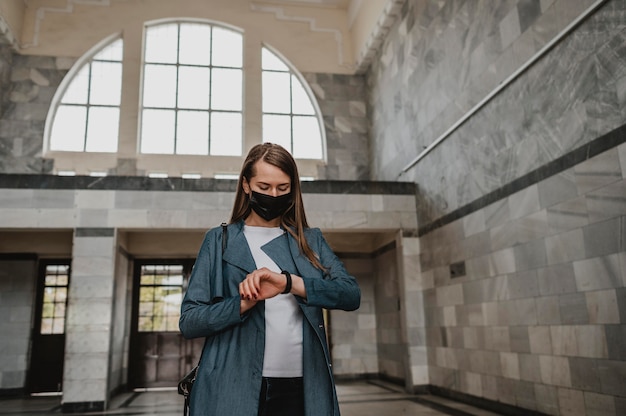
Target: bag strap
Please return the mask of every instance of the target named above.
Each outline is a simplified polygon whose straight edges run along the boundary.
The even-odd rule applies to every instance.
[[[228,233],[227,227],[227,223],[223,222],[221,225],[222,229],[222,255],[223,255],[227,245],[227,231]]]
[[[221,225],[222,229],[222,256],[227,246],[227,223],[223,222]],[[187,416],[190,403],[190,390],[184,394],[184,398],[183,415]],[[213,299],[212,298],[211,303],[215,303],[224,299],[221,297],[217,297]],[[197,369],[199,366],[201,358],[195,368]],[[194,380],[195,382],[195,375]],[[205,342],[206,345],[206,339]]]

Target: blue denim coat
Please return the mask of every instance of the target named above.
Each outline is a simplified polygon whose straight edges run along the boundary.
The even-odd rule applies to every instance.
[[[180,329],[185,338],[206,337],[197,378],[190,397],[190,416],[257,416],[261,385],[265,339],[264,302],[260,302],[241,317],[238,285],[256,266],[243,232],[243,221],[228,226],[227,244],[222,257],[222,228],[218,227],[208,231],[200,248],[181,307]],[[306,257],[300,253],[297,243],[288,233],[271,241],[262,247],[280,268],[303,278],[308,299],[297,298],[303,313],[303,375],[306,416],[339,416],[339,410],[322,312],[322,308],[331,309],[356,310],[360,304],[360,290],[355,278],[347,273],[342,263],[331,250],[319,229],[305,229],[306,239],[327,269],[327,274],[314,267]]]

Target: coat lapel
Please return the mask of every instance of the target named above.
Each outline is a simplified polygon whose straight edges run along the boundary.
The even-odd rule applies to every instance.
[[[322,277],[322,273],[319,269],[315,268],[309,260],[305,256],[301,254],[296,240],[287,233],[286,236],[282,236],[274,239],[263,246],[262,250],[278,265],[281,270],[286,270],[301,276],[314,277]],[[257,268],[243,231],[243,221],[228,226],[227,244],[223,256],[224,261],[237,267],[249,273],[253,271]]]
[[[281,271],[284,270],[295,273],[295,265],[289,250],[288,238],[284,235],[283,235],[272,240],[261,247],[262,250],[274,261]]]
[[[256,264],[250,251],[247,241],[243,232],[243,222],[239,222],[228,227],[227,243],[223,255],[223,260],[228,263],[241,269],[249,273],[256,269]]]

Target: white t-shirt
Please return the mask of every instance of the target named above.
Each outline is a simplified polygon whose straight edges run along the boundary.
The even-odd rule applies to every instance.
[[[302,377],[302,341],[303,315],[296,299],[292,294],[280,294],[272,298],[265,300],[265,321],[266,329],[263,377]],[[265,267],[275,272],[281,273],[280,269],[268,255],[260,248],[272,240],[283,235],[284,231],[278,227],[261,227],[244,225],[244,233],[256,264],[257,268]]]

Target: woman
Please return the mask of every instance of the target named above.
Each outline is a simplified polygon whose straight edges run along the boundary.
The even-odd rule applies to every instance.
[[[181,308],[180,329],[186,338],[206,337],[197,377],[190,398],[190,415],[279,416],[317,415],[321,416],[340,415],[325,332],[322,309],[356,310],[360,303],[360,290],[354,277],[348,274],[343,265],[327,244],[319,229],[309,228],[305,216],[297,167],[291,155],[279,145],[265,143],[252,147],[241,170],[231,219],[226,232],[220,227],[208,231],[201,246]]]

